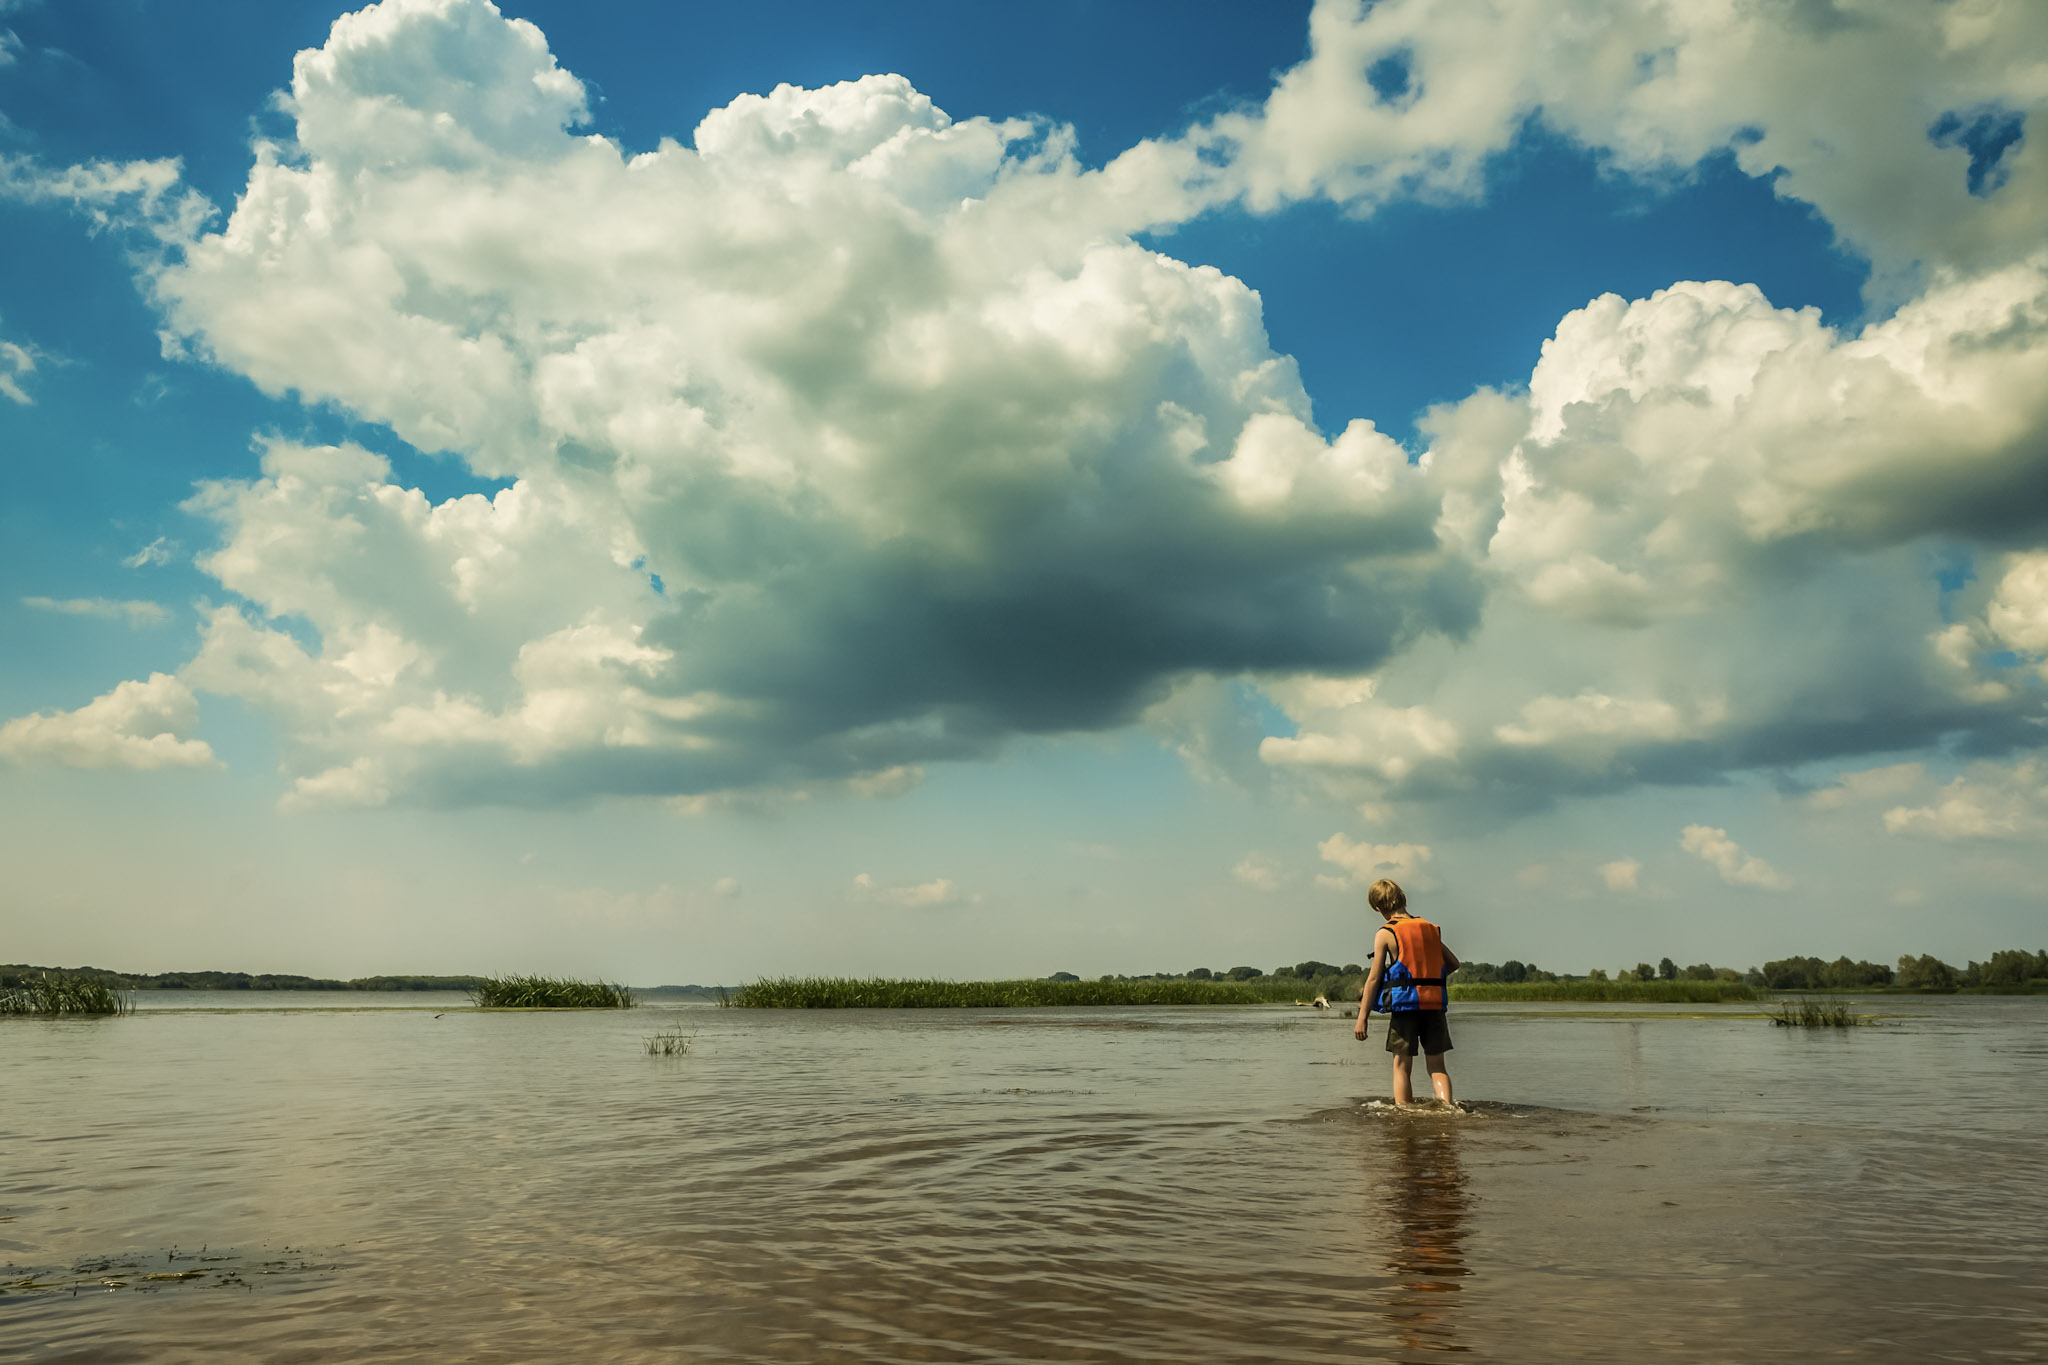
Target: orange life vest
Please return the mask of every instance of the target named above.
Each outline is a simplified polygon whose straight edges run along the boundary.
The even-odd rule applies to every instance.
[[[1388,921],[1384,927],[1393,932],[1396,940],[1396,959],[1389,963],[1383,975],[1376,1008],[1389,1013],[1446,1009],[1447,1001],[1443,952],[1438,925],[1418,917],[1405,916]]]

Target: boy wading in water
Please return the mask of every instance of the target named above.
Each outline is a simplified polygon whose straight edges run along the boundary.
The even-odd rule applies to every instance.
[[[1354,1031],[1356,1040],[1366,1040],[1369,1014],[1375,1007],[1389,1013],[1389,1031],[1385,1049],[1392,1055],[1392,1092],[1397,1106],[1413,1104],[1412,1065],[1415,1054],[1422,1051],[1436,1097],[1443,1105],[1453,1105],[1452,1085],[1442,1055],[1453,1048],[1445,1017],[1448,974],[1459,966],[1459,958],[1442,944],[1437,925],[1407,913],[1405,892],[1394,882],[1383,878],[1368,888],[1368,904],[1386,921],[1375,933],[1373,954]]]

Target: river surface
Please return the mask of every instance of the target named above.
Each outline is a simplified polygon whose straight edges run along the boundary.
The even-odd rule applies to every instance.
[[[1342,1018],[1290,1008],[765,1013],[653,1002],[629,1012],[477,1013],[459,997],[148,993],[135,1016],[95,1021],[0,1021],[0,1360],[29,1362],[636,1361],[1164,1361],[1659,1360],[2040,1361],[2048,1352],[2048,998],[1870,999],[1884,1026],[1809,1034],[1732,1009],[1466,1005],[1454,1009],[1452,1073],[1470,1114],[1391,1112],[1379,1032],[1361,1048]],[[694,1039],[687,1056],[648,1056],[644,1038],[675,1027]]]

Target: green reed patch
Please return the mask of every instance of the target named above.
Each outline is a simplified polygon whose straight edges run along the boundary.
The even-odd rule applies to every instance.
[[[1453,1001],[1490,1002],[1582,1001],[1697,1004],[1755,1000],[1756,991],[1745,983],[1714,980],[1570,981],[1460,984],[1454,978],[1449,992]]]
[[[687,1055],[692,1049],[695,1036],[685,1034],[679,1029],[669,1029],[644,1038],[645,1051],[648,1055],[665,1056]]]
[[[44,975],[0,991],[0,1016],[58,1017],[73,1016],[113,1016],[133,1012],[133,1002],[128,996],[95,977]]]
[[[1797,1000],[1781,999],[1766,1010],[1766,1016],[1774,1026],[1797,1028],[1844,1028],[1868,1025],[1873,1022],[1872,1016],[1857,1013],[1841,1000],[1804,998]]]
[[[1162,978],[1121,981],[1086,981],[1024,980],[961,982],[927,979],[784,978],[758,980],[732,992],[728,1004],[742,1008],[996,1008],[1133,1005],[1244,1005],[1272,1002],[1274,994],[1243,983]]]
[[[742,1008],[1011,1008],[1052,1006],[1309,1004],[1318,999],[1346,1014],[1355,1011],[1362,980],[1353,976],[1316,979],[1266,977],[1237,981],[1161,977],[1097,981],[1040,979],[962,982],[926,979],[767,978],[736,989],[725,1003]],[[1451,995],[1456,1001],[1592,1001],[1654,1003],[1712,1003],[1755,1000],[1755,990],[1739,982],[1678,980],[1633,982],[1588,981],[1452,984]]]
[[[576,1009],[631,1008],[637,1003],[629,989],[618,984],[532,975],[510,975],[480,977],[468,993],[479,1008],[512,1009]]]

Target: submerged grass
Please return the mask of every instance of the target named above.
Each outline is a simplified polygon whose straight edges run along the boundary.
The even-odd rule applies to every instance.
[[[1755,1000],[1756,991],[1741,982],[1691,980],[1623,981],[1578,981],[1460,984],[1452,981],[1451,1000],[1476,1002],[1583,1001],[1661,1003],[1712,1003]]]
[[[1798,1028],[1844,1028],[1868,1025],[1873,1022],[1872,1016],[1853,1012],[1845,1002],[1838,1000],[1804,998],[1799,1000],[1780,999],[1766,1010],[1766,1016],[1774,1026]]]
[[[1169,978],[1103,982],[1038,980],[961,982],[927,979],[784,978],[762,979],[734,990],[728,1003],[739,1008],[898,1008],[1087,1006],[1108,1005],[1240,1005],[1272,1002],[1275,996],[1245,983],[1202,981]]]
[[[518,1009],[566,1009],[631,1008],[637,1003],[628,988],[612,983],[529,975],[481,977],[468,993],[479,1008]]]
[[[44,975],[15,987],[0,990],[0,1016],[60,1017],[67,1016],[114,1016],[132,1012],[134,1007],[131,998],[95,977]]]
[[[673,1056],[689,1054],[693,1046],[694,1036],[685,1034],[679,1029],[668,1029],[645,1038],[645,1050],[648,1055]]]

